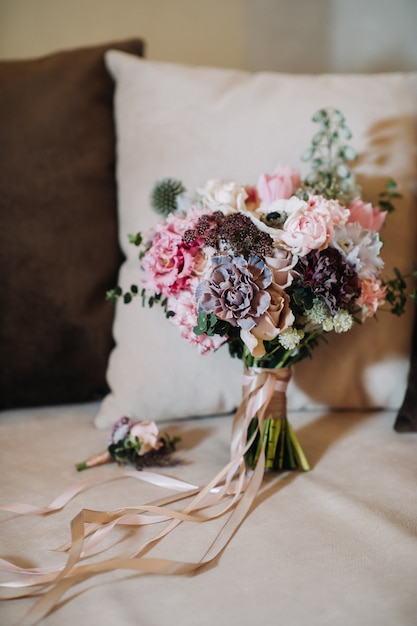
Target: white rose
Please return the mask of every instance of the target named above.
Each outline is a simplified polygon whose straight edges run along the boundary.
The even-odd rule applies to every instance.
[[[212,179],[207,181],[203,187],[197,190],[204,204],[212,208],[219,209],[226,213],[231,209],[235,211],[242,211],[245,207],[245,201],[248,195],[244,187],[232,181],[228,182],[217,179]]]

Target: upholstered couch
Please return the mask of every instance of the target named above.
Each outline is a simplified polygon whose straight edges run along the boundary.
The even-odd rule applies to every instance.
[[[160,310],[143,308],[139,301],[115,307],[104,299],[106,291],[119,283],[127,287],[138,281],[137,251],[128,243],[128,234],[152,227],[156,218],[148,203],[153,182],[166,176],[179,177],[190,190],[208,178],[227,178],[253,184],[260,173],[271,171],[279,162],[297,167],[314,130],[310,117],[321,106],[336,106],[345,113],[359,157],[355,170],[365,197],[375,204],[387,178],[394,177],[403,195],[383,230],[385,268],[389,274],[394,265],[407,274],[415,257],[417,236],[416,189],[417,76],[411,73],[313,76],[245,72],[152,62],[142,59],[143,42],[135,40],[98,47],[65,51],[40,59],[0,63],[0,202],[2,221],[0,232],[0,387],[1,503],[4,509],[13,501],[43,507],[80,479],[74,464],[106,446],[110,424],[123,415],[152,420],[180,439],[178,466],[154,470],[198,487],[206,484],[228,461],[233,412],[241,399],[241,363],[222,350],[204,357],[182,339]],[[117,569],[72,588],[45,617],[40,605],[26,622],[21,621],[37,600],[31,596],[0,603],[0,623],[91,624],[160,626],[172,620],[185,626],[275,624],[414,626],[417,618],[415,583],[417,572],[417,472],[415,404],[416,353],[412,302],[401,319],[383,313],[343,336],[333,336],[295,369],[288,393],[289,416],[313,468],[309,473],[267,474],[252,507],[217,559],[195,575],[151,575]],[[69,540],[71,522],[83,508],[106,511],[141,505],[167,495],[162,487],[122,475],[123,470],[115,464],[88,470],[93,484],[55,514],[25,516],[4,510],[1,514],[1,557],[25,569],[62,565],[67,557],[53,550]],[[224,517],[206,524],[185,523],[155,549],[155,557],[190,563],[201,557],[223,525]],[[150,536],[150,528],[114,528],[108,551],[111,556],[129,555]],[[16,589],[3,587],[2,599],[16,594]],[[1,580],[20,579],[18,572],[8,572]]]

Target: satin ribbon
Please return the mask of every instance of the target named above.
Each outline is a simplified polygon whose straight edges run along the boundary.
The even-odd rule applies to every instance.
[[[25,591],[24,595],[36,596],[43,594],[23,620],[22,626],[32,626],[52,611],[63,595],[72,587],[91,577],[115,570],[124,570],[171,575],[197,573],[217,559],[249,512],[261,485],[265,467],[265,454],[260,454],[254,470],[247,472],[244,456],[254,441],[258,431],[262,432],[262,424],[272,398],[277,391],[284,396],[291,373],[289,369],[263,369],[251,368],[244,371],[242,401],[234,417],[232,429],[230,462],[205,485],[201,487],[147,470],[137,471],[126,470],[105,480],[95,477],[87,478],[71,486],[44,508],[19,503],[3,504],[0,509],[24,515],[49,515],[61,510],[68,502],[81,493],[97,485],[123,478],[132,477],[179,493],[136,507],[125,507],[107,512],[82,509],[70,522],[70,541],[56,550],[68,552],[66,562],[63,566],[43,568],[21,568],[8,561],[0,559],[0,570],[19,575],[18,579],[0,584],[4,588],[25,590],[34,587],[32,592]],[[205,553],[195,562],[178,561],[144,556],[149,550],[184,522],[208,522],[227,514],[228,518]],[[167,523],[153,538],[143,543],[130,555],[93,562],[81,563],[88,553],[98,546],[116,525],[143,526],[143,524]],[[258,419],[258,428],[249,440],[247,436],[249,424],[256,415]],[[179,510],[171,507],[187,499],[188,503]],[[21,595],[17,592],[14,597]]]

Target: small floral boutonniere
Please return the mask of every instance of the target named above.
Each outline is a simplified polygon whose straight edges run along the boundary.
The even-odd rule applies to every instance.
[[[109,444],[106,450],[92,456],[86,460],[75,465],[78,471],[115,461],[121,464],[130,463],[140,470],[145,467],[152,466],[170,465],[174,462],[170,456],[176,449],[176,444],[180,441],[180,437],[171,437],[167,434],[161,437],[157,425],[152,421],[138,421],[125,416],[116,421],[112,428]]]

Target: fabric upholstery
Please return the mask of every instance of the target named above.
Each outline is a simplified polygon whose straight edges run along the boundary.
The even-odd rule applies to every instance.
[[[113,83],[104,66],[103,55],[109,47],[140,55],[143,51],[143,41],[134,39],[100,46],[61,51],[43,58],[0,62],[0,208],[1,218],[0,241],[0,407],[40,405],[85,401],[101,397],[107,390],[105,375],[108,355],[112,347],[111,327],[113,318],[113,309],[105,300],[105,291],[114,284],[122,257],[117,238],[116,190],[114,173],[115,159],[113,112]]]

